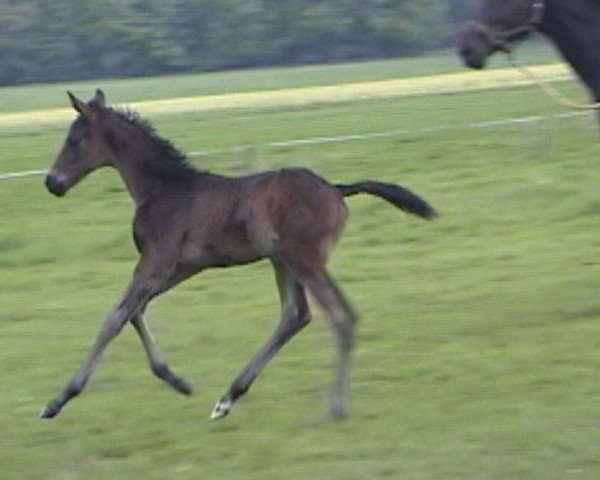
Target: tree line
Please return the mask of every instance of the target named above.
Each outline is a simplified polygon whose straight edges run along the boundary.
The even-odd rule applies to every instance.
[[[456,27],[475,0],[51,0],[0,0],[0,85],[109,77],[143,76],[181,72],[211,71],[234,68],[331,62],[370,58],[382,58],[415,54],[447,45]]]

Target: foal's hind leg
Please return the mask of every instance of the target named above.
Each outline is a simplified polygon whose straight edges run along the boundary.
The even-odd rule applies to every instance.
[[[282,306],[281,320],[274,333],[245,367],[232,383],[226,393],[216,404],[211,415],[212,420],[221,419],[229,413],[234,402],[246,393],[252,383],[260,372],[282,347],[288,341],[311,320],[304,288],[295,280],[287,269],[280,263],[274,260],[273,264],[275,271],[277,284]]]
[[[346,394],[347,390],[350,355],[354,340],[354,331],[357,317],[353,309],[342,293],[323,267],[311,269],[303,269],[299,277],[304,285],[325,311],[329,322],[336,337],[338,350],[338,361],[329,414],[337,420],[346,416]]]

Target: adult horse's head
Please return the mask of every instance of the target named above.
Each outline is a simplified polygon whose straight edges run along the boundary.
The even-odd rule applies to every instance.
[[[466,65],[471,68],[480,69],[484,67],[488,57],[497,51],[508,51],[510,43],[523,38],[533,31],[536,26],[540,22],[545,3],[541,0],[482,0],[474,19],[468,23],[458,35],[457,41],[458,45],[458,52]]]
[[[80,100],[70,92],[67,92],[73,107],[79,115],[70,126],[67,136],[60,151],[45,178],[45,185],[51,193],[57,196],[63,196],[67,191],[81,180],[88,174],[100,167],[111,163],[111,154],[99,123],[102,115],[106,114],[105,99],[103,92],[98,89],[93,99],[87,103]]]

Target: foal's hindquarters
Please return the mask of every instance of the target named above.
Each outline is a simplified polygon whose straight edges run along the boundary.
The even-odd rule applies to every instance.
[[[330,251],[342,232],[347,216],[347,211],[342,195],[337,189],[309,171],[301,169],[285,169],[271,176],[261,188],[254,189],[245,204],[250,206],[258,198],[265,202],[266,209],[257,208],[250,216],[253,220],[247,226],[251,238],[272,241],[268,255],[274,268],[282,307],[280,322],[272,335],[233,382],[225,394],[214,407],[211,418],[218,419],[228,414],[233,403],[246,392],[260,371],[279,349],[310,321],[307,292],[311,294],[323,310],[336,338],[339,355],[330,413],[335,419],[345,416],[345,398],[350,350],[352,346],[356,316],[351,307],[327,272],[325,265]],[[260,218],[260,212],[266,213],[266,217]]]

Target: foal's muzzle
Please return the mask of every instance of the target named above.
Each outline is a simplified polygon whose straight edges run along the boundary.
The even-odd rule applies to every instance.
[[[64,196],[67,190],[67,186],[62,180],[51,174],[48,174],[45,179],[45,185],[49,192],[58,197]]]

